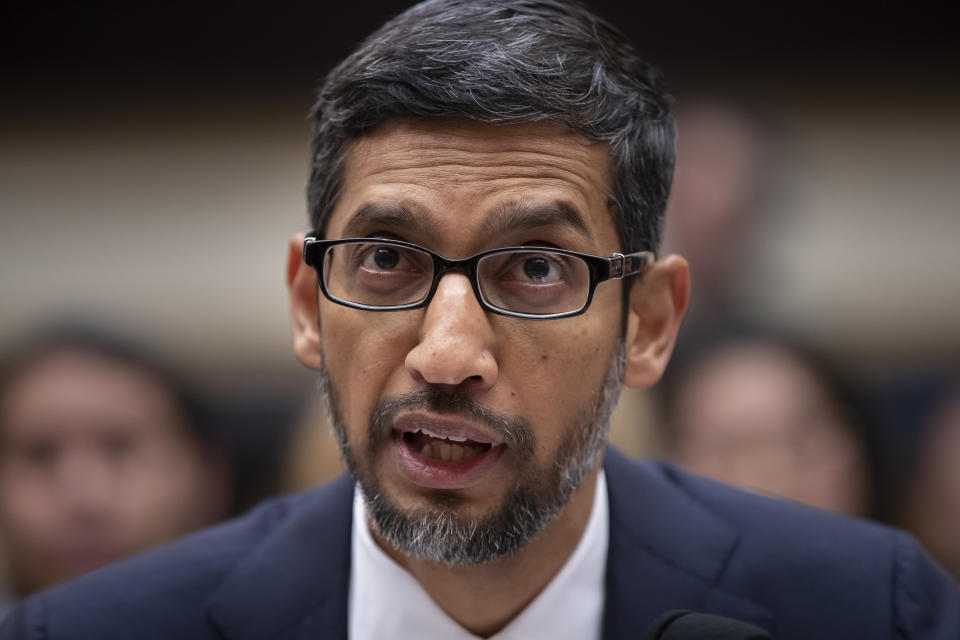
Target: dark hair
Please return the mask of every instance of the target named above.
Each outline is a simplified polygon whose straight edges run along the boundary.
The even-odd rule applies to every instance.
[[[393,117],[460,118],[495,124],[554,121],[592,140],[609,143],[614,167],[608,205],[624,251],[654,250],[658,247],[663,215],[672,180],[674,161],[674,130],[669,97],[663,90],[660,72],[640,58],[621,31],[577,3],[555,0],[427,0],[398,15],[366,39],[354,52],[327,75],[312,111],[314,132],[307,204],[313,228],[321,236],[342,189],[343,161],[350,143]]]
[[[188,384],[158,357],[150,353],[144,348],[120,337],[113,333],[87,324],[69,322],[41,328],[17,341],[14,347],[0,357],[0,401],[14,381],[50,356],[65,352],[79,351],[92,354],[144,372],[168,395],[174,408],[183,420],[184,426],[188,434],[202,445],[217,445],[217,435],[212,427],[209,413],[206,406]]]

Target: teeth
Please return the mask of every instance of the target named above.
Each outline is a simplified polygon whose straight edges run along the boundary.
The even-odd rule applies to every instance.
[[[468,438],[449,435],[447,436],[437,434],[421,427],[417,429],[416,433],[421,433],[430,437],[441,440],[448,440],[454,442],[464,442],[468,440]]]
[[[482,449],[475,447],[459,445],[445,442],[441,440],[432,440],[422,447],[420,454],[437,460],[448,461],[466,461],[474,459],[483,453]]]

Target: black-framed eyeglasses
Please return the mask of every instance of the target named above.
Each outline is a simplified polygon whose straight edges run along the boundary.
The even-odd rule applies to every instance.
[[[320,289],[329,300],[349,307],[371,311],[397,311],[421,308],[429,304],[443,275],[451,271],[458,271],[466,275],[482,308],[499,315],[532,319],[554,319],[582,314],[589,306],[598,283],[611,279],[619,279],[642,273],[655,259],[653,252],[647,251],[603,257],[550,247],[532,246],[507,247],[484,251],[463,259],[449,259],[415,244],[399,240],[372,238],[355,238],[324,240],[307,237],[304,246],[304,261],[316,271]]]

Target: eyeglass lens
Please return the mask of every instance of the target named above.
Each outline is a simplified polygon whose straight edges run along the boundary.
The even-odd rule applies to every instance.
[[[487,304],[505,311],[536,315],[547,315],[578,310],[587,302],[590,286],[589,266],[581,258],[548,250],[525,250],[499,251],[485,256],[478,263],[477,276],[480,292]],[[402,306],[422,301],[428,295],[434,276],[434,263],[431,254],[415,249],[396,245],[371,242],[341,244],[329,248],[324,257],[323,273],[326,290],[335,298],[372,307]]]

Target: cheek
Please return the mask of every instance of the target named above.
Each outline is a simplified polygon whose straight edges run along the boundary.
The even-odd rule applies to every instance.
[[[618,334],[604,318],[610,314],[586,315],[558,321],[555,326],[534,325],[524,339],[515,342],[514,348],[504,350],[502,369],[510,371],[508,378],[520,398],[516,411],[525,417],[537,431],[538,442],[543,449],[552,451],[569,429],[585,427],[576,423],[590,406],[599,387],[603,384],[613,353]]]
[[[324,314],[321,324],[321,339],[326,367],[338,396],[341,413],[353,437],[365,433],[370,410],[383,396],[409,390],[400,386],[405,373],[405,355],[413,348],[415,335],[413,317],[417,312],[371,313],[337,307]]]

